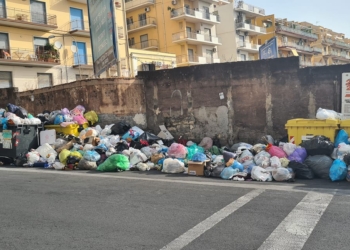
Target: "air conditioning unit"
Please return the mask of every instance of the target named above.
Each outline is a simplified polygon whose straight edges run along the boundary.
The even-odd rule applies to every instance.
[[[148,8],[147,6],[145,9],[145,12],[149,12],[150,10],[149,6]]]
[[[172,0],[172,5],[176,5],[177,4],[177,0]]]
[[[214,54],[217,50],[216,48],[213,48],[212,52],[213,51]]]
[[[120,8],[122,6],[121,3],[122,2],[115,2],[115,6],[116,8]]]

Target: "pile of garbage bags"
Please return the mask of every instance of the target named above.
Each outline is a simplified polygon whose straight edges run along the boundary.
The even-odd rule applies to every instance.
[[[14,105],[9,103],[6,108],[7,109],[1,109],[0,107],[0,126],[4,127],[3,128],[3,129],[7,129],[7,125],[13,125],[11,126],[18,125],[37,125],[41,124],[41,120],[35,117],[31,114],[27,112],[27,110],[22,107]]]

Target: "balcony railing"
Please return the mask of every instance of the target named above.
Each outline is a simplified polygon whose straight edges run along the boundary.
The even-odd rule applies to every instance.
[[[153,48],[154,49],[158,48],[158,40],[150,39],[151,40],[141,42],[139,43],[129,45],[130,48],[135,49],[149,49]]]
[[[258,50],[260,46],[256,44],[254,44],[247,42],[239,41],[238,43],[238,47],[241,48],[245,48],[253,50]]]
[[[184,7],[183,8],[179,8],[172,11],[171,12],[171,18],[188,15],[189,16],[193,16],[194,18],[203,19],[209,20],[215,22],[220,22],[220,18],[219,15],[214,14],[201,10],[197,10]]]
[[[137,29],[150,25],[154,25],[155,27],[156,23],[156,19],[152,17],[151,17],[141,20],[135,22],[127,25],[127,29],[130,30],[128,31]]]
[[[0,59],[13,60],[15,61],[36,62],[60,63],[60,58],[59,54],[57,50],[47,50],[43,47],[45,46],[41,46],[36,49],[37,50],[33,50],[22,48],[0,48]]]
[[[313,51],[317,53],[322,53],[323,50],[321,48],[313,47]]]
[[[195,33],[191,32],[184,32],[185,31],[181,32],[175,33],[172,35],[172,40],[175,41],[177,41],[185,39],[189,39],[196,40],[199,42],[205,42],[214,43],[216,44],[221,43],[221,39],[217,37],[206,34]]]
[[[350,44],[346,43],[342,41],[335,41],[335,45],[349,49],[350,49]]]
[[[69,26],[69,31],[90,31],[89,24],[89,22],[81,20],[72,20],[74,21],[70,21]]]
[[[189,63],[190,64],[206,64],[207,62],[207,58],[205,57],[190,55],[181,55],[176,57],[177,64]]]
[[[23,22],[41,24],[53,26],[57,26],[57,19],[56,15],[51,15],[43,13],[38,13],[36,12],[19,9],[13,8],[6,8],[2,7],[1,9],[0,7],[0,18],[4,19],[15,20],[21,22]]]
[[[314,66],[325,66],[326,64],[322,62],[316,62],[315,61]]]
[[[282,31],[283,31],[299,35],[310,38],[311,39],[317,40],[318,39],[318,35],[311,33],[306,32],[299,29],[297,29],[281,25],[279,26],[277,26],[276,30],[277,32]]]
[[[143,7],[154,4],[156,2],[153,0],[126,0],[125,3],[125,7],[127,11],[134,9],[135,9]]]
[[[237,23],[236,26],[237,29],[243,29],[252,31],[260,33],[266,33],[266,28],[261,27],[246,23],[242,22],[241,23]]]
[[[256,7],[252,5],[244,3],[243,1],[238,1],[237,7],[236,8],[238,11],[241,10],[249,11],[250,12],[261,15],[265,15],[265,10],[262,8]]]
[[[84,66],[90,66],[90,68],[93,64],[93,60],[92,55],[87,55],[83,54],[81,55],[77,53],[76,52],[72,58],[71,56],[71,59],[73,67]]]
[[[313,65],[313,63],[308,61],[300,61],[300,65],[306,67],[314,66]]]
[[[314,51],[313,48],[310,47],[306,45],[300,45],[296,43],[292,42],[280,42],[277,44],[281,47],[291,47],[296,48],[296,49],[301,51],[312,52]]]

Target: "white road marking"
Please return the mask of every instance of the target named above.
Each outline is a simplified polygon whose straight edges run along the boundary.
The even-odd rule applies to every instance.
[[[303,198],[289,214],[270,235],[260,247],[258,250],[301,250],[317,224],[326,209],[333,198],[333,194],[326,194],[322,193],[310,192]]]
[[[161,250],[169,249],[174,250],[181,249],[186,246],[194,240],[199,237],[208,230],[233,213],[240,208],[259,195],[265,191],[257,189],[250,192],[234,201],[228,205],[212,215],[208,218],[198,224],[194,227],[183,234],[167,245],[162,248]]]
[[[224,181],[220,179],[218,182],[212,181],[194,181],[192,180],[199,177],[190,177],[187,179],[178,180],[178,179],[167,178],[166,175],[157,175],[153,177],[143,177],[131,176],[127,176],[123,174],[131,174],[127,172],[111,173],[95,172],[97,173],[87,173],[87,171],[62,171],[42,169],[30,168],[6,168],[0,167],[0,171],[10,172],[29,173],[51,174],[66,175],[72,177],[99,178],[106,178],[119,179],[141,181],[163,182],[168,183],[188,184],[197,185],[223,187],[245,188],[250,189],[260,189],[281,191],[298,192],[303,192],[307,193],[311,191],[327,193],[334,193],[338,189],[314,188],[308,188],[305,184],[293,183],[286,183],[264,182],[244,182]],[[345,190],[341,190],[343,195],[350,195],[350,190]],[[184,175],[184,179],[188,176]]]

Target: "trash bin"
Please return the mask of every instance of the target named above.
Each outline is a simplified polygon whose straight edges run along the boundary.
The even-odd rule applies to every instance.
[[[20,125],[14,126],[8,125],[6,130],[0,127],[0,157],[5,157],[10,158],[14,160],[18,158],[24,157],[31,149],[35,149],[39,147],[39,133],[43,128],[42,124],[38,125]]]
[[[340,129],[341,129],[345,130],[349,135],[350,133],[350,119],[346,120],[341,120],[340,123]]]
[[[89,127],[89,124],[87,123],[82,124],[84,125],[74,124],[68,125],[67,127],[63,127],[59,125],[45,125],[45,129],[55,129],[56,131],[56,133],[62,133],[66,135],[70,135],[79,136],[80,132],[84,129]]]
[[[285,126],[288,132],[288,136],[289,142],[299,145],[301,143],[306,140],[308,140],[314,136],[318,135],[322,135],[328,137],[333,143],[337,133],[339,129],[339,120],[335,120],[329,119],[325,120],[311,119],[291,119],[293,120],[288,120]]]

